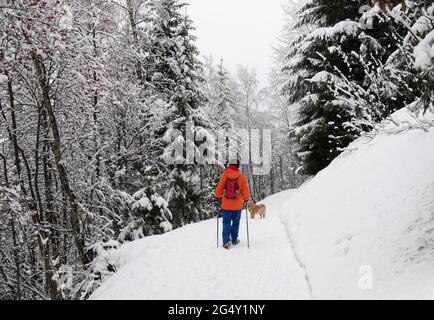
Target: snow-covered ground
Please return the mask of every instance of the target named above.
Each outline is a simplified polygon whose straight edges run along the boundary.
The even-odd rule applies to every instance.
[[[395,134],[381,134],[371,141],[360,138],[327,168],[296,191],[290,190],[272,196],[264,200],[268,210],[267,219],[250,220],[251,249],[246,248],[245,215],[241,224],[241,245],[229,251],[216,247],[216,221],[212,220],[187,226],[164,235],[151,237],[124,245],[118,250],[120,269],[93,294],[91,299],[356,299],[380,299],[413,298],[434,299],[434,129],[405,131],[405,126],[400,130],[387,130]],[[404,114],[396,113],[398,118]]]
[[[216,229],[216,219],[186,226],[163,235],[150,237],[122,246],[119,253],[120,270],[101,286],[90,299],[293,299],[310,297],[304,277],[304,272],[295,261],[285,229],[279,218],[272,214],[278,211],[271,206],[268,218],[260,221],[259,216],[254,220],[249,219],[250,242],[251,248],[247,249],[245,213],[241,222],[240,231],[241,244],[228,251],[220,246],[217,250]]]

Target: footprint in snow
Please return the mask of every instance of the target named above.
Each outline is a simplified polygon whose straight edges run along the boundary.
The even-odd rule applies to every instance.
[[[349,252],[351,239],[353,238],[353,235],[349,234],[350,235],[346,235],[337,240],[334,244],[335,248],[333,252],[333,256],[338,257],[346,255]]]

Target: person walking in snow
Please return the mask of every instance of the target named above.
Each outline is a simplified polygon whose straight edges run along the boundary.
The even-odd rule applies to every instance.
[[[238,238],[241,213],[243,206],[243,202],[248,202],[250,199],[250,195],[248,183],[246,176],[242,175],[239,168],[241,162],[237,161],[237,163],[228,165],[219,181],[215,191],[215,196],[222,199],[221,205],[223,210],[223,230],[222,234],[223,238],[223,247],[226,249],[230,249],[233,245],[237,245],[240,241]]]

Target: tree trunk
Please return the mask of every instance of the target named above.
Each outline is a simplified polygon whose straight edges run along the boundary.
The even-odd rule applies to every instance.
[[[133,40],[134,45],[136,50],[139,51],[140,46],[139,41],[138,33],[134,13],[134,9],[132,0],[127,0],[127,8],[129,19],[130,24],[132,32]],[[142,67],[140,62],[139,60],[136,64],[136,72],[138,80],[142,83],[143,83],[143,72]]]
[[[99,150],[100,143],[99,142],[99,133],[98,114],[99,110],[98,109],[98,91],[96,88],[95,90],[92,101],[93,105],[93,129],[94,151],[96,159],[96,166],[95,170],[96,180],[100,182],[101,176],[101,158]],[[98,56],[97,46],[96,31],[96,27],[94,23],[92,30],[93,45],[94,55],[95,61]],[[98,80],[97,74],[95,70],[93,72],[93,80],[96,87]],[[94,196],[93,188],[90,195],[91,199],[91,203],[94,203],[93,194]],[[100,206],[99,211],[99,215],[103,215],[102,209]],[[95,21],[97,20],[94,12],[93,14]]]
[[[15,109],[15,102],[12,84],[12,80],[8,78],[8,91],[10,107],[11,123],[11,127],[9,131],[9,136],[13,146],[15,165],[20,186],[21,186],[23,194],[27,196],[27,192],[21,174],[21,165],[19,155],[19,150],[17,136],[17,127]],[[7,120],[5,114],[3,114],[5,121]]]
[[[32,58],[42,95],[43,101],[43,105],[48,115],[49,123],[51,130],[53,139],[51,145],[52,150],[61,185],[67,196],[71,207],[70,214],[71,226],[72,226],[75,243],[81,260],[84,265],[88,264],[91,260],[86,251],[86,247],[85,242],[82,236],[79,215],[79,207],[77,198],[69,183],[68,176],[62,161],[61,152],[61,139],[57,121],[50,98],[49,93],[48,83],[44,73],[42,63],[34,50],[31,52]]]
[[[34,185],[36,198],[39,209],[40,214],[42,215],[42,219],[44,219],[43,214],[44,209],[42,203],[41,197],[39,189],[39,185],[38,181],[39,175],[39,154],[40,142],[41,120],[42,120],[41,115],[41,111],[39,108],[38,113],[38,118],[37,129],[36,138],[35,153],[34,158],[35,164]]]
[[[6,157],[2,154],[4,153],[0,153],[0,158],[2,159],[3,167],[4,177],[5,181],[5,185],[8,189],[9,188],[9,184],[8,173]]]
[[[46,211],[45,209],[46,217],[46,221],[49,223],[50,227],[52,250],[53,254],[58,253],[59,251],[59,232],[52,227],[59,225],[58,220],[54,213],[54,200],[53,193],[52,166],[50,156],[49,130],[46,111],[43,109],[41,110],[42,116],[42,125],[44,129],[44,140],[42,152],[42,161],[43,167],[44,185],[45,201]]]
[[[41,222],[35,215],[34,222],[37,228],[37,238],[38,246],[42,256],[44,265],[45,273],[45,282],[46,290],[52,300],[56,300],[59,296],[57,288],[57,282],[53,278],[54,272],[51,261],[51,256],[49,248],[48,239],[46,239],[47,235],[45,231],[41,228]]]
[[[15,217],[13,212],[11,212],[11,222],[12,236],[13,244],[14,248],[13,248],[16,273],[16,286],[15,290],[16,300],[21,300],[22,298],[21,277],[21,264],[19,255],[19,251],[20,249],[17,242],[17,238],[15,222]]]
[[[38,120],[36,140],[35,153],[35,175],[34,179],[35,183],[35,192],[37,199],[39,207],[39,214],[34,221],[38,232],[37,236],[37,240],[40,252],[43,259],[45,271],[45,279],[46,291],[48,292],[51,299],[54,300],[58,298],[57,284],[55,280],[53,280],[54,270],[51,262],[50,243],[47,239],[48,235],[44,227],[52,227],[50,226],[45,226],[45,217],[40,194],[39,189],[38,177],[39,173],[39,154],[40,136],[42,117],[42,107],[38,111]],[[50,232],[50,238],[54,235]]]
[[[62,214],[62,225],[65,231],[68,228],[67,199],[67,197],[64,191],[62,191],[62,201],[63,205]],[[65,265],[68,261],[68,236],[66,232],[64,232],[63,238],[62,249],[61,262]]]

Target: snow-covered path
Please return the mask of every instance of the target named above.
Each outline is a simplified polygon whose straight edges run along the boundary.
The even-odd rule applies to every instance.
[[[247,249],[246,236],[245,212],[243,212],[240,230],[241,245],[229,250],[216,247],[216,219],[187,226],[161,236],[150,237],[122,246],[119,253],[120,270],[103,284],[90,299],[310,299],[310,294],[304,272],[295,258],[284,226],[278,214],[278,208],[281,202],[288,199],[289,192],[272,196],[264,201],[268,210],[268,217],[262,220],[258,217],[254,220],[249,219],[251,249]]]

